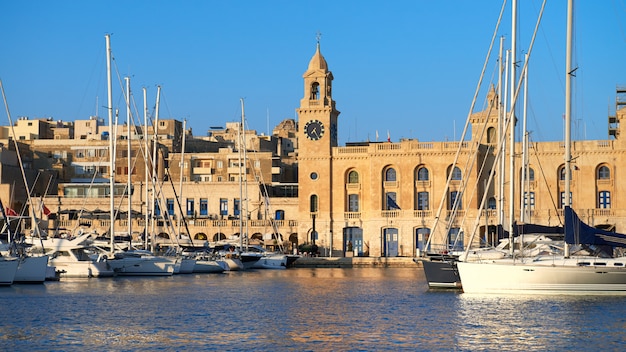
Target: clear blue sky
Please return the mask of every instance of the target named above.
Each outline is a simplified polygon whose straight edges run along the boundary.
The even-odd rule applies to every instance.
[[[377,130],[382,141],[389,130],[392,141],[411,137],[424,141],[457,140],[464,125],[502,3],[496,0],[404,1],[344,1],[322,2],[282,0],[266,1],[118,1],[55,1],[4,1],[0,5],[0,73],[13,119],[22,116],[69,121],[87,118],[97,112],[106,120],[105,34],[110,33],[117,74],[131,77],[134,101],[142,111],[142,87],[147,87],[150,110],[154,107],[157,84],[162,86],[161,118],[187,119],[195,135],[205,135],[208,128],[240,119],[239,98],[245,98],[248,127],[264,133],[286,118],[295,118],[295,110],[304,94],[302,76],[315,50],[317,31],[322,32],[321,49],[335,78],[333,92],[339,111],[339,142],[373,140]],[[575,85],[574,138],[607,139],[607,114],[615,108],[615,86],[626,85],[626,4],[624,0],[582,1],[577,2],[575,63],[578,67]],[[529,125],[535,140],[561,140],[563,127],[566,0],[549,1],[530,61]],[[519,59],[527,49],[541,3],[537,0],[520,0]],[[495,82],[495,61],[491,59],[476,110],[481,110],[489,81]],[[114,104],[124,119],[126,114],[118,80],[114,77]],[[510,0],[498,35],[506,36],[510,47]],[[3,126],[8,122],[2,108]]]

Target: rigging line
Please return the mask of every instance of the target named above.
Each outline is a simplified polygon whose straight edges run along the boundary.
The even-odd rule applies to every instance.
[[[101,48],[96,60],[96,62],[93,66],[90,74],[86,82],[85,87],[83,90],[83,95],[77,108],[73,116],[80,116],[80,111],[85,100],[89,89],[89,82],[93,81],[97,71],[99,73],[104,61],[106,48]],[[102,75],[97,75],[98,79],[98,82],[96,82],[96,99],[98,95],[99,87],[104,86],[102,83]],[[97,110],[94,115],[98,116]]]
[[[543,14],[547,0],[543,0],[541,10],[538,16],[534,31],[528,49],[528,58],[530,58],[534,45],[537,33]],[[523,81],[523,77],[519,77],[514,94],[511,101],[511,106],[515,106],[515,104],[519,96]],[[511,109],[507,115],[505,126],[505,131],[513,119],[515,118],[513,109]],[[464,260],[467,259],[470,250],[470,246],[468,246],[465,251],[464,256]],[[472,234],[471,234],[469,243],[472,243],[475,237],[476,233],[475,228]],[[529,59],[524,61],[524,65],[521,72],[524,72],[527,68],[529,60]],[[506,139],[506,134],[503,134],[502,138],[500,142],[503,143]],[[485,198],[483,195],[483,200],[480,205],[479,209],[484,207],[484,202]],[[502,147],[501,148],[500,147],[497,153],[499,158]],[[477,217],[476,222],[480,221],[480,218]],[[478,226],[474,227],[477,228]]]
[[[179,224],[182,220],[188,235],[191,245],[194,246],[192,236],[187,223],[186,218],[184,215],[181,200],[178,195],[171,175],[169,167],[165,168],[165,172],[170,183],[174,197],[178,206],[178,209],[181,215],[180,219],[176,219]],[[176,239],[177,244],[180,248],[180,244],[178,241],[178,236],[180,235],[180,231],[174,231],[172,223],[171,225],[172,229],[172,233]]]
[[[489,47],[479,78],[468,114],[455,157],[452,165],[457,165],[460,152],[463,145],[462,143],[465,138],[470,120],[471,115],[473,111],[488,64],[495,41],[497,37],[497,33],[504,13],[507,1],[504,0],[500,12]],[[450,186],[452,176],[452,172],[448,176],[442,195],[432,228],[432,234],[428,239],[426,246],[429,248],[432,238],[438,235],[436,231],[443,207],[447,195],[447,191]],[[445,240],[447,244],[447,236]]]
[[[77,220],[75,224],[73,229],[69,233],[73,235],[80,225],[80,220],[85,210],[86,202],[87,204],[88,197],[83,197],[83,199],[80,210],[77,216]],[[96,176],[98,175],[98,169],[94,166],[94,170],[89,187],[87,189],[88,193],[91,190],[94,185]],[[98,168],[102,162],[104,157],[107,154],[103,153],[98,153],[100,154],[99,159],[97,164]],[[104,149],[95,149],[101,151]]]
[[[19,149],[15,131],[10,112],[4,88],[0,78],[0,89],[5,107],[5,108],[10,126],[10,130],[13,140],[16,151],[17,158],[20,166],[20,169],[25,188],[27,192],[27,201],[31,208],[33,203],[30,192],[28,189],[28,184],[25,173],[24,166]],[[34,211],[31,211],[31,216],[34,224],[37,228],[39,223],[36,215]],[[37,178],[40,177],[38,173]],[[42,240],[41,237],[40,235],[40,240]],[[35,185],[33,182],[33,187]],[[42,246],[43,248],[43,241]]]
[[[545,182],[546,187],[549,191],[548,193],[559,222],[560,225],[563,226],[563,222],[560,216],[557,206],[556,201],[552,192],[550,192],[550,186],[548,182],[547,178],[545,174],[545,171],[542,165],[538,154],[539,154],[535,147],[534,141],[530,140],[529,146],[533,146],[532,147],[535,152],[533,153],[537,161],[537,164],[541,173],[543,181]],[[531,137],[529,134],[529,139],[531,139]]]

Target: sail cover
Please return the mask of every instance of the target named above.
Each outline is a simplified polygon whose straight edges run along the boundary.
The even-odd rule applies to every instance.
[[[606,245],[616,247],[626,247],[626,235],[595,228],[584,223],[570,207],[565,207],[565,241],[569,244],[579,244],[602,245]]]
[[[563,236],[564,230],[562,226],[547,226],[535,224],[520,224],[514,223],[514,236],[517,236],[525,234],[551,234],[555,235],[559,234]]]

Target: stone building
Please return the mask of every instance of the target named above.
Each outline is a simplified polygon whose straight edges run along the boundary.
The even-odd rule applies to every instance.
[[[318,46],[304,75],[304,94],[299,107],[298,177],[299,197],[298,238],[300,242],[313,242],[335,256],[416,256],[420,250],[450,250],[452,246],[461,249],[468,245],[472,234],[474,246],[497,242],[497,225],[510,226],[509,208],[514,210],[514,221],[558,226],[563,221],[564,179],[564,146],[562,142],[531,142],[528,148],[528,169],[522,167],[522,143],[516,143],[514,152],[515,172],[513,198],[498,184],[510,185],[509,164],[505,167],[504,180],[500,176],[498,118],[501,108],[496,93],[491,88],[488,97],[489,105],[485,111],[473,113],[470,117],[471,132],[468,140],[459,142],[422,142],[410,139],[400,141],[351,143],[340,147],[337,142],[338,112],[332,93],[333,75]],[[611,140],[575,141],[572,148],[575,161],[571,187],[573,207],[587,224],[626,232],[626,210],[622,195],[624,184],[620,177],[624,164],[625,143],[620,138],[620,122],[626,115],[626,109],[622,109],[624,91],[618,90],[616,114],[609,119]],[[523,169],[527,176],[523,189],[525,196],[523,220],[521,216],[521,177]],[[503,160],[508,164],[511,156],[507,151]],[[488,182],[491,169],[497,176]],[[430,236],[430,248],[426,248]]]
[[[45,172],[36,185],[37,201],[42,201],[57,215],[46,219],[49,234],[85,227],[103,234],[110,230],[109,176],[115,174],[114,200],[119,212],[115,225],[116,231],[156,235],[163,244],[190,240],[196,244],[244,235],[271,245],[283,240],[288,249],[301,244],[316,242],[321,255],[344,256],[414,256],[424,250],[449,250],[453,246],[481,245],[498,242],[497,225],[510,226],[509,208],[513,210],[514,221],[553,225],[563,222],[562,207],[564,196],[563,142],[529,142],[528,147],[528,168],[522,167],[522,143],[516,143],[513,158],[515,165],[514,191],[510,193],[501,186],[511,184],[507,165],[502,173],[502,161],[511,159],[507,151],[502,159],[498,153],[500,140],[508,136],[499,134],[500,103],[495,90],[489,89],[486,110],[472,113],[469,119],[470,133],[465,141],[422,142],[415,139],[404,139],[397,142],[359,142],[339,146],[337,136],[340,119],[332,89],[333,75],[318,46],[303,76],[303,97],[297,110],[298,120],[286,119],[277,125],[270,136],[243,130],[241,123],[227,123],[225,128],[212,128],[206,137],[196,137],[177,120],[159,120],[156,138],[152,128],[118,126],[115,135],[116,160],[113,170],[110,163],[109,128],[97,117],[72,123],[19,119],[19,150],[31,184],[40,172]],[[586,223],[626,233],[626,206],[621,195],[624,187],[620,174],[624,168],[626,147],[621,137],[621,122],[626,116],[626,92],[618,89],[615,112],[609,119],[609,140],[573,141],[574,166],[571,186],[573,207]],[[19,166],[9,131],[2,128],[0,198],[11,199],[10,207],[25,205],[25,191],[15,192]],[[41,180],[53,178],[52,186]],[[247,148],[242,148],[241,134]],[[491,170],[497,176],[490,180]],[[529,175],[523,183],[522,174]]]

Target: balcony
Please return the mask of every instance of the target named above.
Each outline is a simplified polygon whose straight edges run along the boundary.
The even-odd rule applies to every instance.
[[[206,167],[193,167],[192,172],[194,174],[199,174],[210,175],[215,174],[215,170],[214,168]]]
[[[360,219],[361,217],[361,212],[344,212],[344,220]]]

